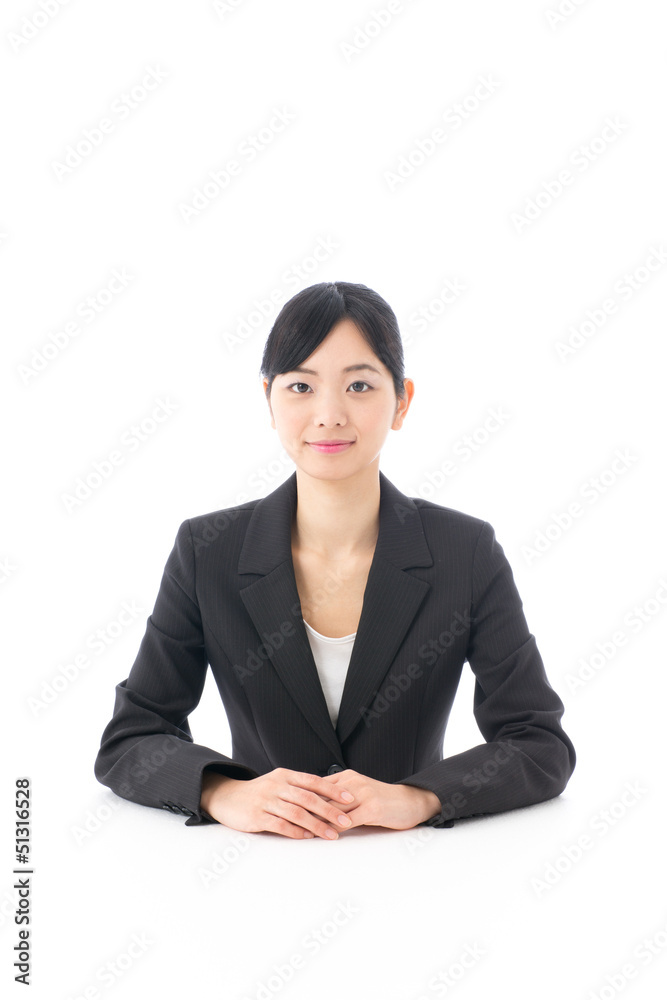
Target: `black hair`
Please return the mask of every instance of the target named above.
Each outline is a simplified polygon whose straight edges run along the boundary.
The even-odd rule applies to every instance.
[[[337,281],[314,284],[300,291],[284,304],[274,322],[265,344],[260,371],[261,375],[269,380],[265,393],[268,399],[276,375],[291,371],[309,357],[339,321],[349,319],[354,322],[376,356],[391,373],[397,398],[401,399],[405,396],[403,347],[396,317],[388,303],[377,293],[364,284]]]

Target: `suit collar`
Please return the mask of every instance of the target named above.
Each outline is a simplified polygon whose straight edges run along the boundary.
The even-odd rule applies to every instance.
[[[240,589],[240,595],[261,642],[271,647],[270,663],[319,738],[327,745],[334,761],[344,765],[343,743],[365,718],[431,585],[406,571],[407,567],[433,565],[417,505],[380,473],[380,527],[364,595],[362,611],[343,690],[336,728],[332,724],[301,614],[291,552],[291,520],[297,497],[296,471],[282,485],[254,505],[237,566],[240,574],[256,574],[256,579]]]
[[[297,481],[295,470],[283,484],[255,504],[249,521],[238,563],[238,572],[266,575],[282,563],[292,558],[291,543],[292,517],[297,505]],[[425,538],[418,507],[413,500],[397,489],[380,470],[380,522],[375,554],[401,569],[418,566],[431,566],[433,560]]]

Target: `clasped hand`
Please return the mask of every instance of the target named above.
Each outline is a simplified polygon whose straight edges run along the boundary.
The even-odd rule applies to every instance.
[[[373,779],[350,769],[323,776],[282,768],[278,768],[254,779],[240,780],[209,772],[203,772],[201,805],[217,822],[244,832],[273,832],[295,839],[304,839],[315,836],[336,840],[340,832],[359,826],[378,826],[398,830],[410,829],[437,813],[442,806],[436,794],[413,785],[387,783]]]

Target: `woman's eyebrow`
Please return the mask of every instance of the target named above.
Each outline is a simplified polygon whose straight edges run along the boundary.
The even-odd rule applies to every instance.
[[[348,366],[342,369],[342,372],[346,372],[362,370],[369,370],[375,372],[380,375],[382,373],[372,365],[364,363],[357,364]],[[292,369],[284,374],[289,374],[292,372],[299,372],[317,376],[320,374],[317,371],[300,366]]]

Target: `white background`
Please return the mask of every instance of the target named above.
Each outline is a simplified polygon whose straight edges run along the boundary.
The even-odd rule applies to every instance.
[[[3,514],[0,541],[4,676],[10,696],[4,729],[0,900],[3,979],[13,977],[13,780],[27,774],[33,785],[32,997],[47,998],[162,995],[409,1000],[427,997],[655,998],[667,976],[664,844],[664,632],[667,562],[664,534],[664,311],[667,253],[663,5],[648,0],[564,3],[506,2],[319,3],[245,0],[229,3],[5,1],[2,7],[0,272],[3,288]],[[577,768],[563,796],[538,806],[421,833],[358,828],[331,843],[184,825],[183,817],[122,801],[95,780],[92,767],[118,684],[133,663],[178,526],[184,519],[269,493],[293,471],[270,424],[258,372],[264,343],[281,303],[308,284],[328,280],[364,282],[385,297],[398,315],[415,396],[405,427],[388,437],[380,467],[400,489],[489,520],[506,552],[550,678],[567,706],[563,723],[578,752]],[[229,734],[219,697],[210,683],[190,720],[196,742],[230,752]],[[481,742],[472,715],[473,678],[467,666],[444,747],[445,756]],[[84,499],[68,505],[65,497],[119,447],[124,461]],[[292,120],[249,161],[242,145],[269,125],[277,108]],[[211,185],[198,213],[183,210],[231,158],[242,166],[224,189]],[[173,411],[133,450],[125,443],[162,399]],[[87,644],[97,628],[120,632],[100,655]],[[113,629],[124,602],[140,609],[130,626]],[[287,982],[270,977],[297,955],[303,963]],[[89,664],[63,681],[65,666],[87,651]],[[507,415],[497,430],[483,429],[492,408]],[[466,433],[479,445],[472,459],[459,457]],[[125,274],[126,287],[106,295],[114,270]],[[447,283],[463,289],[452,303],[442,302]],[[90,323],[82,303],[91,295],[99,311]],[[227,869],[204,882],[224,852]],[[561,516],[576,502],[580,514],[568,524]],[[437,475],[450,460],[456,474]]]

